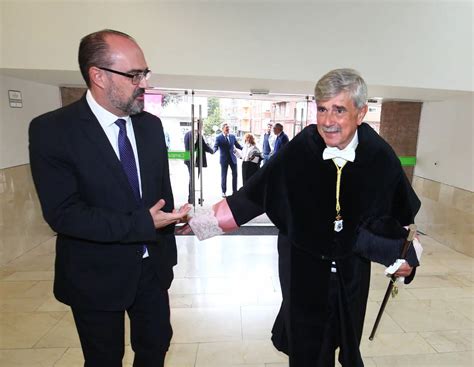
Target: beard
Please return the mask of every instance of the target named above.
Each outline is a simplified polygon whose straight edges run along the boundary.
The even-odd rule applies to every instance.
[[[134,115],[140,113],[144,110],[144,100],[140,99],[140,100],[135,99],[145,92],[144,88],[137,88],[129,98],[124,97],[123,93],[120,93],[120,89],[113,84],[111,88],[108,91],[108,97],[112,105],[116,108],[122,111],[128,115]]]

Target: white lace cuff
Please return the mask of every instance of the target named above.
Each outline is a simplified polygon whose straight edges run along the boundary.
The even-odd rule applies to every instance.
[[[208,209],[202,209],[198,212],[192,214],[192,218],[188,222],[193,232],[197,237],[200,241],[219,235],[224,234],[224,231],[219,227],[218,222],[213,210],[210,208]]]

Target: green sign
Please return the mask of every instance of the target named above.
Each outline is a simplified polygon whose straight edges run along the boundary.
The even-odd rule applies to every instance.
[[[416,164],[416,157],[414,156],[399,156],[400,161],[402,166],[415,166]]]
[[[190,159],[190,152],[188,151],[168,151],[168,157],[169,159],[188,160]]]

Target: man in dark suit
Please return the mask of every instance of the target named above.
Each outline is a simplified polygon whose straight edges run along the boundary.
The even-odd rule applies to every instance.
[[[206,152],[213,154],[214,152],[212,148],[208,145],[204,139],[201,134],[196,134],[194,148],[195,152],[195,167],[199,167],[199,175],[201,172],[199,165],[200,163],[200,140],[202,140],[202,146],[203,150],[202,159],[202,167],[207,167],[207,161]],[[190,159],[185,159],[184,162],[188,169],[189,175],[189,186],[188,203],[194,204],[191,197],[191,193],[193,189],[191,186],[191,163]],[[185,151],[191,151],[192,145],[192,131],[190,130],[185,134],[184,139]],[[201,202],[198,203],[201,204]]]
[[[274,135],[272,135],[272,130],[273,124],[269,123],[265,132],[263,136],[262,148],[263,160],[263,164],[265,164],[269,159],[271,154],[272,148],[274,145]]]
[[[226,122],[222,126],[222,134],[218,135],[216,139],[213,151],[215,152],[219,149],[220,153],[221,175],[221,179],[222,197],[226,197],[227,178],[227,174],[228,168],[230,165],[232,172],[232,189],[234,194],[237,190],[237,160],[234,151],[235,147],[242,151],[242,146],[238,143],[236,137],[232,134],[229,133],[229,126]]]
[[[121,367],[124,353],[124,315],[126,310],[130,319],[132,349],[136,352],[133,367],[161,367],[172,336],[168,292],[177,258],[173,225],[184,217],[189,209],[187,205],[177,211],[173,210],[173,200],[163,128],[160,119],[144,111],[144,93],[150,73],[142,51],[132,37],[118,31],[104,30],[83,37],[79,47],[79,65],[88,88],[86,95],[75,103],[35,118],[31,123],[29,131],[31,169],[45,219],[53,230],[57,232],[54,293],[58,300],[71,306],[82,347],[86,367]]]
[[[283,131],[283,125],[277,122],[274,126],[273,130],[276,137],[275,139],[274,148],[272,154],[273,155],[274,155],[285,145],[289,142],[289,138],[288,137]]]

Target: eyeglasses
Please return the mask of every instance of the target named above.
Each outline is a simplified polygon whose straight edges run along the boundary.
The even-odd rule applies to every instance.
[[[147,80],[150,78],[151,74],[151,70],[148,69],[148,68],[140,72],[134,74],[126,73],[111,69],[103,67],[98,67],[99,69],[103,70],[123,76],[130,78],[132,80],[132,84],[137,85],[144,79]]]

